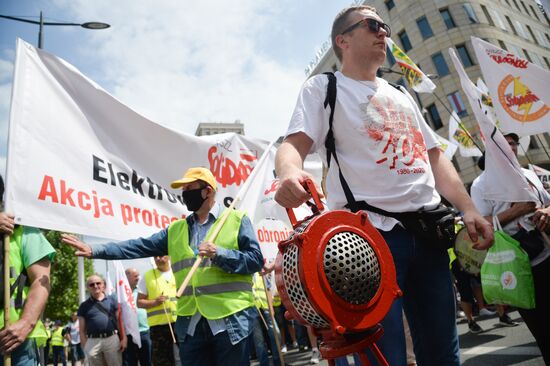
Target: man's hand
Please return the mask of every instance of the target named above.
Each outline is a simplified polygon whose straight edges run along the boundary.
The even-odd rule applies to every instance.
[[[213,242],[209,241],[200,244],[198,248],[198,255],[204,257],[213,258],[217,253],[217,247]]]
[[[273,261],[265,264],[260,272],[260,275],[264,276],[270,273],[274,270],[275,266],[275,261]]]
[[[464,212],[463,221],[468,231],[468,233],[473,243],[473,248],[480,250],[484,250],[489,248],[493,244],[494,238],[494,233],[492,223],[489,222],[475,210],[466,211]],[[479,237],[478,233],[483,237],[483,241],[479,242]]]
[[[303,170],[296,170],[291,174],[280,178],[275,197],[275,201],[285,208],[294,208],[298,207],[309,199],[311,196],[302,185],[306,179],[310,179],[314,181],[312,175]],[[316,187],[321,198],[323,196],[322,191],[319,187]]]
[[[531,219],[531,220],[536,227],[540,232],[545,232],[549,230],[550,228],[550,207],[548,207],[543,209],[541,208],[537,209]]]
[[[0,355],[8,354],[12,352],[24,342],[28,335],[34,327],[23,319],[21,319],[16,322],[1,330],[0,333]]]
[[[14,219],[14,215],[3,212],[0,212],[0,232],[5,233],[3,234],[11,235],[13,232],[15,224]]]
[[[120,340],[120,352],[124,352],[126,350],[127,346],[128,339],[127,338],[125,334]]]
[[[166,301],[168,300],[168,297],[164,295],[162,295],[158,297],[155,299],[155,303],[156,305],[154,306],[158,306],[161,305]]]
[[[91,247],[80,240],[75,236],[74,235],[66,234],[62,234],[61,236],[64,243],[69,245],[75,249],[76,249],[75,254],[77,256],[81,256],[87,258],[92,258],[92,251]]]

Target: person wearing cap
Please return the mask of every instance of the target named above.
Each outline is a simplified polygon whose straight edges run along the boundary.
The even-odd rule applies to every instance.
[[[248,338],[252,331],[255,314],[252,286],[252,274],[263,269],[263,259],[256,236],[249,218],[242,211],[232,210],[214,241],[205,239],[226,213],[215,201],[217,183],[211,172],[207,168],[197,167],[188,169],[182,178],[171,183],[171,188],[182,190],[182,200],[192,213],[186,218],[173,222],[166,228],[147,238],[132,239],[116,243],[112,242],[91,247],[72,235],[63,235],[63,241],[76,249],[75,255],[90,258],[113,259],[129,259],[169,255],[178,288],[182,284],[197,256],[205,258],[177,303],[176,331],[178,338],[181,362],[184,366],[203,365],[249,365]]]
[[[540,232],[550,233],[550,195],[544,188],[542,183],[533,171],[526,169],[522,169],[525,178],[538,198],[537,202],[507,202],[485,199],[484,192],[491,183],[483,173],[473,181],[471,189],[471,196],[480,213],[486,217],[488,221],[492,221],[493,216],[497,217],[504,231],[516,239],[527,253],[531,263],[535,289],[535,309],[518,309],[519,312],[535,339],[540,350],[546,365],[550,365],[550,338],[548,334],[548,327],[550,323],[550,293],[547,287],[547,282],[550,277],[550,249],[544,242]],[[509,133],[504,136],[516,158],[518,153],[519,137],[516,133]],[[477,164],[483,170],[489,162],[483,156]],[[503,319],[501,315],[501,325]]]

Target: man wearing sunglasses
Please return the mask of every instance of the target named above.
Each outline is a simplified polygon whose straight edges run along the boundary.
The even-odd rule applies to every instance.
[[[77,313],[79,321],[80,340],[85,352],[88,365],[93,366],[101,366],[122,365],[122,353],[126,349],[127,343],[127,338],[122,324],[118,302],[114,296],[107,296],[105,293],[105,281],[99,275],[95,274],[87,277],[86,284],[90,297],[82,303],[80,305]]]
[[[346,8],[336,16],[332,29],[332,47],[341,64],[341,71],[335,73],[336,83],[335,108],[331,109],[327,86],[329,82],[326,75],[317,75],[306,81],[302,88],[284,141],[278,149],[275,168],[281,180],[275,198],[283,207],[297,207],[310,197],[301,184],[308,178],[313,178],[303,170],[303,160],[308,153],[316,151],[330,163],[326,180],[328,205],[332,209],[346,209],[356,203],[362,203],[360,210],[367,211],[371,222],[382,234],[392,253],[396,267],[397,279],[404,296],[396,300],[383,321],[384,335],[378,345],[391,366],[406,366],[406,353],[402,314],[404,308],[410,326],[418,365],[459,365],[459,349],[455,319],[454,298],[446,247],[433,244],[431,240],[423,240],[390,214],[403,213],[414,216],[422,209],[430,210],[440,206],[440,193],[463,213],[470,236],[476,241],[480,232],[484,239],[478,244],[481,249],[491,245],[493,236],[491,226],[476,210],[452,164],[444,157],[434,132],[429,128],[417,106],[407,91],[375,76],[386,57],[385,38],[391,35],[390,27],[384,23],[373,7],[364,5]],[[325,145],[329,131],[330,112],[334,112],[332,128],[335,149]],[[340,178],[340,174],[346,179],[347,189]],[[327,156],[327,147],[331,152],[332,162]],[[349,192],[356,201],[349,199]]]

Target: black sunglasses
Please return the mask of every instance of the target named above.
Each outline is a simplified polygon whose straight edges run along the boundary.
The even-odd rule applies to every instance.
[[[88,287],[93,287],[97,285],[98,286],[102,285],[104,283],[100,282],[94,282],[92,283],[88,283]]]
[[[380,22],[375,19],[371,18],[364,18],[345,29],[341,34],[343,35],[347,33],[352,31],[360,26],[366,26],[371,32],[375,33],[379,33],[380,28],[384,29],[386,33],[386,37],[391,37],[391,28],[386,23]]]

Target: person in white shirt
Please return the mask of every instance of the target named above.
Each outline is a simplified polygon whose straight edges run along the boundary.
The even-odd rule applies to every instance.
[[[84,360],[85,356],[80,343],[80,333],[79,322],[78,317],[75,311],[71,316],[71,320],[67,325],[68,332],[66,334],[67,338],[69,342],[71,359],[71,363],[73,366],[82,364]]]
[[[384,335],[378,343],[390,366],[406,366],[406,352],[401,308],[404,308],[411,329],[418,365],[459,365],[459,349],[455,318],[454,300],[446,247],[434,245],[428,240],[420,239],[410,228],[404,229],[397,219],[387,215],[393,213],[410,213],[412,218],[421,209],[431,210],[439,206],[441,194],[459,210],[463,212],[465,223],[473,240],[477,241],[479,232],[485,237],[477,246],[485,249],[492,244],[493,234],[491,226],[477,211],[466,191],[455,169],[442,152],[434,132],[429,128],[411,97],[404,89],[395,87],[375,76],[386,57],[385,37],[390,36],[390,27],[384,23],[373,7],[363,5],[346,8],[337,15],[332,28],[333,49],[341,62],[341,71],[335,73],[337,88],[333,125],[336,155],[332,158],[327,177],[328,206],[332,209],[365,209],[354,205],[363,202],[386,214],[378,214],[368,210],[370,221],[382,233],[392,253],[396,266],[398,283],[405,296],[395,300],[383,323]],[[307,80],[302,88],[284,140],[277,152],[276,170],[280,178],[275,200],[284,207],[297,207],[310,197],[302,185],[310,175],[303,170],[303,161],[308,153],[318,151],[327,166],[325,142],[329,128],[330,107],[325,108],[328,80],[327,75],[317,75]],[[339,177],[339,167],[343,175],[356,202],[349,202]]]

